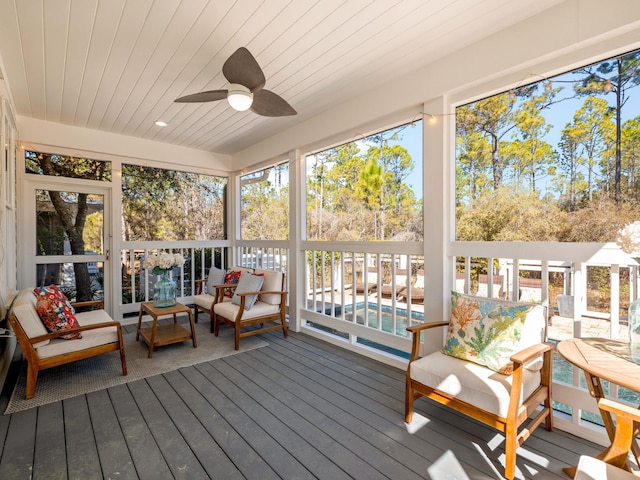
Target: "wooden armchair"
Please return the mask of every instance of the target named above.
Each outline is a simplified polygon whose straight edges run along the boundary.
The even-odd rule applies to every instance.
[[[635,435],[634,422],[640,422],[640,410],[608,399],[603,398],[598,401],[599,408],[615,414],[616,418],[616,429],[612,445],[597,457],[581,456],[579,461],[574,480],[637,480],[638,477],[633,474],[629,465],[628,458]]]
[[[219,302],[213,305],[214,319],[214,335],[218,336],[220,323],[224,323],[234,328],[235,340],[235,350],[239,349],[240,338],[282,328],[285,339],[288,335],[288,329],[286,321],[286,297],[288,292],[285,291],[285,274],[281,272],[256,269],[253,273],[259,276],[265,276],[260,291],[241,291],[242,277],[235,290],[238,301],[224,302]],[[247,308],[252,301],[256,301],[251,307]],[[226,286],[217,286],[219,290]],[[261,327],[247,329],[257,325]]]
[[[516,465],[516,450],[543,421],[547,430],[552,430],[551,381],[551,347],[543,342],[546,331],[546,317],[545,308],[539,305],[534,307],[522,307],[519,303],[455,294],[452,298],[452,320],[446,322],[428,323],[406,328],[413,336],[412,351],[406,375],[406,393],[405,420],[408,426],[412,420],[415,400],[423,396],[460,412],[500,431],[505,434],[505,477],[510,480],[514,478]],[[443,327],[456,328],[453,319],[457,309],[466,312],[473,312],[468,306],[474,302],[483,302],[482,308],[474,312],[498,312],[507,311],[513,307],[520,309],[530,308],[522,321],[521,340],[516,343],[515,353],[510,356],[514,373],[503,374],[483,365],[446,354],[440,348],[420,358],[420,333],[425,332],[425,345],[429,343],[427,336],[438,335],[436,344],[442,345]],[[458,303],[458,297],[468,302],[465,309]],[[475,317],[476,321],[488,319]]]
[[[127,367],[120,323],[115,321],[102,309],[80,312],[75,312],[80,327],[48,333],[37,312],[35,296],[30,288],[20,292],[13,303],[9,317],[9,322],[16,336],[28,365],[26,391],[26,399],[34,397],[38,373],[42,370],[113,351],[119,351],[121,358],[123,376],[127,374]],[[67,335],[82,332],[82,338],[70,340],[61,339],[62,335]],[[73,306],[85,306],[96,304],[101,307],[102,302],[81,302]]]
[[[211,333],[214,328],[213,307],[217,302],[227,302],[231,301],[231,297],[224,295],[225,288],[216,289],[224,286],[225,271],[212,266],[206,279],[198,279],[195,281],[197,285],[197,293],[194,297],[194,320],[197,324],[198,318],[198,313],[201,311],[209,315]],[[233,267],[227,271],[246,271],[253,272],[253,268],[237,267]],[[227,288],[232,288],[234,286],[226,285]]]

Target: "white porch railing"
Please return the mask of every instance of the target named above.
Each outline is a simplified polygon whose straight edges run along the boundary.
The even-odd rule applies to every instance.
[[[422,323],[424,319],[424,304],[413,302],[401,293],[410,295],[410,288],[416,279],[418,270],[424,270],[424,260],[421,244],[358,243],[330,244],[326,242],[305,242],[305,281],[298,283],[304,288],[302,309],[302,329],[318,335],[325,335],[334,341],[354,349],[367,350],[369,355],[384,357],[387,362],[401,366],[411,348],[410,341],[406,331],[407,326]]]
[[[176,282],[177,288],[176,297],[182,303],[189,304],[193,303],[193,297],[197,292],[196,280],[206,278],[209,268],[214,264],[224,269],[228,264],[229,250],[228,241],[195,241],[193,242],[128,242],[124,244],[120,252],[121,284],[120,308],[123,315],[137,313],[140,308],[140,303],[151,300],[156,276],[144,269],[144,259],[148,254],[169,251],[182,254],[185,259],[185,264],[181,267],[175,267],[171,273],[171,278]]]

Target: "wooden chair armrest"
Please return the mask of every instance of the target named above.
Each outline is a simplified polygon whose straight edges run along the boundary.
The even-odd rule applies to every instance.
[[[276,294],[281,295],[289,293],[286,291],[255,291],[253,292],[247,292],[237,293],[238,296],[254,295],[259,294]]]
[[[423,330],[432,328],[437,327],[446,326],[450,323],[447,321],[444,321],[440,322],[431,322],[418,325],[415,325],[406,327],[406,331],[413,333],[417,333]]]
[[[409,361],[410,362],[417,360],[419,358],[420,344],[420,332],[437,327],[443,327],[449,325],[449,321],[443,321],[439,322],[430,322],[418,325],[415,325],[407,327],[406,330],[412,334],[412,349]]]
[[[627,417],[631,419],[636,422],[640,422],[640,409],[615,401],[611,400],[607,398],[602,398],[598,400],[598,406],[600,409],[608,411],[616,415],[616,419],[619,419],[621,417]]]
[[[53,332],[31,338],[29,338],[29,343],[33,344],[48,340],[59,338],[63,336],[79,332],[87,331],[100,328],[115,326],[120,333],[121,329],[121,324],[116,321],[112,321],[108,322],[103,322],[96,324],[89,325]]]
[[[525,349],[518,352],[511,356],[510,359],[514,364],[524,364],[530,362],[544,353],[551,350],[551,346],[549,344],[541,343],[530,346]]]
[[[89,300],[91,301],[73,302],[70,304],[75,308],[80,308],[90,306],[97,306],[99,310],[100,309],[104,309],[104,301],[102,300]]]

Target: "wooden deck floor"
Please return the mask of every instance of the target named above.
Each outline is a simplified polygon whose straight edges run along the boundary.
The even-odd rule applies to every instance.
[[[0,479],[207,479],[384,479],[502,479],[504,452],[500,433],[422,398],[416,402],[417,409],[429,422],[415,434],[407,433],[403,420],[404,372],[354,354],[303,334],[292,333],[287,341],[277,333],[263,335],[269,346],[10,415],[0,417]],[[548,432],[541,427],[518,452],[518,479],[566,479],[560,468],[576,462],[580,453],[596,454],[601,448],[561,431]],[[6,388],[0,406],[4,409],[7,399]]]

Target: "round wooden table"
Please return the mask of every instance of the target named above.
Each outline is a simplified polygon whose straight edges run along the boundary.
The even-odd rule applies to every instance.
[[[640,392],[640,365],[631,360],[628,353],[628,343],[621,341],[603,338],[574,338],[561,341],[557,346],[557,352],[569,362],[582,369],[585,375],[587,386],[591,395],[597,400],[606,396],[602,386],[601,381],[605,380],[633,391]],[[615,427],[611,414],[607,411],[599,409],[609,438],[613,442]],[[634,441],[632,449],[637,462],[640,456],[640,448]],[[576,467],[568,467],[562,470],[573,478]],[[604,450],[597,458],[602,458],[607,450]]]

